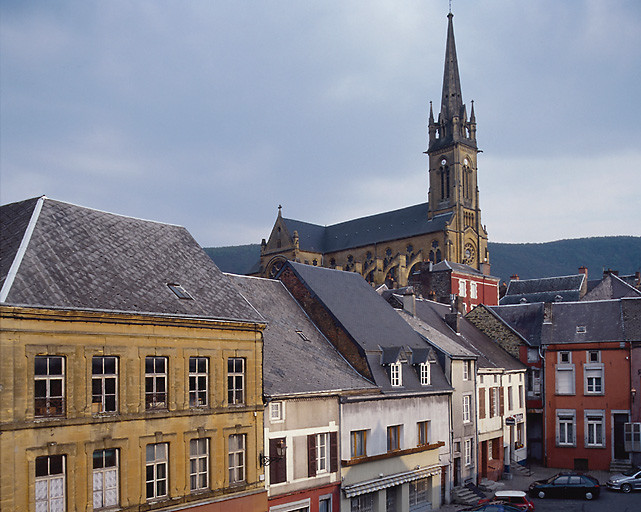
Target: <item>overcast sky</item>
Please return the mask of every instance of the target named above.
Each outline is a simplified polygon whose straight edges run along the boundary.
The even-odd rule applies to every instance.
[[[281,203],[286,217],[324,225],[424,202],[427,197],[427,122],[430,99],[440,109],[448,0],[364,1],[52,1],[31,2],[3,0],[0,15],[0,199],[3,204],[41,195],[111,212],[186,226],[203,247],[257,243],[268,236]],[[503,0],[453,0],[454,24],[464,103],[475,101],[479,148],[478,171],[482,217],[492,242],[537,242],[588,236],[641,235],[641,3],[637,0]]]

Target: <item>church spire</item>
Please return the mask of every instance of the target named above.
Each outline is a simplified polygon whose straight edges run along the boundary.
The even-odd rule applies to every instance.
[[[453,118],[460,116],[463,105],[455,42],[453,26],[453,15],[450,11],[448,15],[448,26],[442,94],[441,109],[442,121],[447,122],[451,122]]]

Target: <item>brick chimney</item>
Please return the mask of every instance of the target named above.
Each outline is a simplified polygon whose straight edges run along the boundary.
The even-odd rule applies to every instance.
[[[578,268],[579,272],[579,273],[585,275],[585,276],[587,280],[588,275],[588,271],[587,267],[583,266],[582,266]]]
[[[519,279],[519,278],[518,274],[513,274],[510,278],[510,280],[518,281]]]

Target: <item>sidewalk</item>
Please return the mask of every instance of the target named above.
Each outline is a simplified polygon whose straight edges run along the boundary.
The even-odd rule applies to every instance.
[[[512,479],[504,479],[497,482],[503,486],[499,489],[506,490],[518,490],[527,491],[530,483],[536,480],[541,480],[552,476],[562,471],[572,471],[568,469],[550,468],[534,465],[527,467],[531,471],[532,475],[528,477],[517,473],[512,473]],[[603,486],[610,476],[610,471],[597,470],[599,471],[587,471],[586,473],[598,479]],[[470,507],[465,505],[457,504],[446,504],[437,509],[440,512],[456,512]]]

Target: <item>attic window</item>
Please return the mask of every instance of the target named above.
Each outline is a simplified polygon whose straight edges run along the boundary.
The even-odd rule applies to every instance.
[[[308,337],[305,335],[303,331],[298,330],[294,331],[299,335],[302,340],[306,341],[310,341]]]
[[[174,283],[168,283],[167,285],[172,292],[180,299],[187,300],[193,300],[193,298],[180,284]]]
[[[578,325],[577,327],[576,325],[576,333],[586,333],[586,326],[582,325]]]

